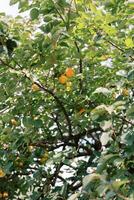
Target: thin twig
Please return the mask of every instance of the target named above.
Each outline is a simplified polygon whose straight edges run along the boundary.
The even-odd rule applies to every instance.
[[[125,118],[121,117],[122,120],[127,123],[133,126],[134,126],[134,123],[130,121]]]
[[[79,72],[82,76],[83,68],[83,61],[82,61],[80,49],[76,41],[76,39],[74,42],[78,53],[79,55]],[[82,92],[83,83],[81,77],[80,78],[80,92]]]
[[[63,138],[63,134],[61,128],[61,126],[58,120],[58,116],[55,117],[52,113],[52,118],[56,124],[61,137],[62,138]]]
[[[73,0],[71,0],[68,13],[68,17],[67,26],[67,30],[69,30],[70,20],[71,9]]]
[[[62,15],[58,9],[55,2],[52,0],[53,3],[56,11],[61,19],[65,25],[66,27],[66,22]]]
[[[9,67],[10,69],[15,70],[15,68],[11,66],[2,59],[0,57],[0,62],[5,66]]]
[[[56,169],[53,175],[53,180],[51,184],[53,187],[55,184],[57,179],[60,172],[60,170],[63,165],[62,161],[56,168]]]
[[[126,54],[125,50],[120,47],[114,43],[108,40],[106,40],[107,42],[120,51],[124,54],[126,55]],[[133,62],[134,60],[134,59],[130,54],[129,57],[130,57]]]
[[[121,194],[122,193],[116,192],[116,195],[122,199],[124,200],[128,200],[130,199],[126,197]]]

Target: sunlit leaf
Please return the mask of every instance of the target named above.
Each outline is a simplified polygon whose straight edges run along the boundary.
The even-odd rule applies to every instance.
[[[134,43],[132,39],[133,38],[126,38],[125,40],[125,44],[127,48],[133,48],[134,47]]]

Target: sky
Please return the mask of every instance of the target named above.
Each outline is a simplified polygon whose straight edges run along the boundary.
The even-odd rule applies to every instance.
[[[17,4],[10,6],[9,4],[10,0],[0,0],[0,12],[4,12],[8,15],[12,15],[14,17],[18,15],[18,14],[22,16],[26,16],[27,15],[26,11],[25,13],[21,13],[21,15],[18,10],[18,5]]]
[[[4,12],[9,15],[16,16],[18,13],[17,5],[9,6],[9,4],[10,0],[0,0],[0,12]]]
[[[9,6],[9,4],[10,0],[0,0],[0,12],[4,12],[8,15],[12,15],[14,17],[18,15],[19,14],[18,10],[18,8],[17,4],[13,5],[14,6]],[[27,12],[23,13],[20,14],[22,16],[27,16]],[[133,2],[134,4],[134,0],[128,0],[128,2]]]

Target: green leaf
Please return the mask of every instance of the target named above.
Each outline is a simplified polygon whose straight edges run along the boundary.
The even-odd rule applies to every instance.
[[[44,22],[50,22],[52,20],[52,16],[47,15],[47,16],[44,17]]]
[[[18,1],[19,3],[19,7],[18,5],[19,11],[19,12],[23,12],[29,9],[29,0],[20,0],[22,1]]]
[[[89,186],[89,183],[93,181],[100,180],[102,178],[100,174],[96,173],[94,173],[89,175],[88,175],[83,178],[83,189],[87,187],[88,184]]]
[[[113,190],[114,188],[114,192],[115,191],[119,190],[120,187],[125,184],[129,182],[128,180],[119,180],[121,179],[113,181],[110,185]]]
[[[72,195],[66,200],[77,200],[77,198],[78,198],[80,194],[78,193],[76,193]]]
[[[113,110],[118,111],[120,111],[126,108],[125,106],[126,102],[124,101],[116,101],[113,105],[112,103]]]
[[[102,173],[102,172],[105,168],[108,162],[111,162],[113,159],[118,158],[119,158],[119,155],[117,154],[109,154],[102,156],[100,159],[99,166],[98,164],[97,172]]]
[[[116,75],[124,77],[127,77],[127,72],[124,70],[120,70],[116,72]]]
[[[67,182],[64,182],[64,185],[62,187],[60,193],[62,197],[63,195],[64,199],[66,197],[68,184]]]
[[[0,55],[3,51],[4,53],[4,48],[1,44],[0,46]]]
[[[126,112],[126,116],[131,119],[134,119],[134,105],[131,105],[130,108],[128,108]]]
[[[98,93],[102,93],[102,94],[107,96],[108,95],[110,94],[110,90],[106,88],[102,87],[100,87],[96,89],[93,93],[94,94]]]
[[[30,12],[30,16],[32,20],[34,20],[38,18],[39,14],[39,10],[37,8],[33,8]]]
[[[33,125],[37,128],[41,128],[43,125],[43,124],[42,120],[38,119],[33,121]]]
[[[91,114],[92,121],[93,120],[95,120],[102,121],[108,117],[108,115],[109,117],[112,112],[112,107],[108,107],[104,105],[99,105],[101,106],[97,106],[96,108],[92,110],[90,114]]]
[[[96,188],[98,189],[96,189],[100,197],[104,196],[106,193],[106,192],[109,188],[108,189],[108,184],[101,184]]]
[[[40,28],[44,33],[48,33],[51,32],[51,31],[53,27],[52,23],[50,21],[48,24],[40,26]]]
[[[19,0],[10,0],[10,5],[12,5],[16,4]]]
[[[132,80],[134,80],[134,70],[130,70],[132,71],[129,71],[127,78],[127,79],[131,81]]]
[[[88,4],[92,12],[97,13],[97,9],[94,3],[93,2]]]

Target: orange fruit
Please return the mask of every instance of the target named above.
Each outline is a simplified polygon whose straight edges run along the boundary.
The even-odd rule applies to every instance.
[[[5,172],[1,169],[0,170],[0,178],[4,177],[5,176]]]
[[[3,192],[3,198],[7,198],[9,196],[8,192]]]
[[[32,88],[31,88],[33,92],[41,90],[40,89],[40,88],[37,84],[33,83],[35,84],[32,84]]]
[[[17,121],[15,119],[11,119],[11,123],[13,126],[17,126]]]
[[[61,75],[59,78],[59,82],[62,84],[65,84],[67,81],[67,77],[65,75]]]
[[[81,108],[79,111],[79,113],[80,115],[86,111],[84,108]]]
[[[69,78],[74,76],[74,72],[75,74],[74,69],[70,68],[67,68],[65,73],[68,78],[69,76]]]

